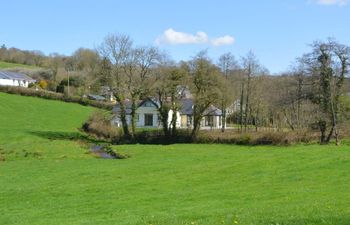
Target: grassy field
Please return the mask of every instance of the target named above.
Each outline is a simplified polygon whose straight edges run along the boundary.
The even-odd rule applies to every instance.
[[[10,63],[2,61],[0,61],[0,69],[18,68],[34,69],[38,68],[40,68],[35,66],[29,65],[20,64],[14,63]]]
[[[301,145],[289,147],[279,147],[265,146],[256,147],[227,145],[177,145],[159,146],[151,145],[131,145],[115,146],[116,150],[131,155],[131,158],[122,160],[109,160],[95,158],[88,153],[81,141],[69,139],[80,135],[77,129],[94,109],[79,105],[0,93],[0,147],[1,157],[6,161],[0,161],[0,224],[151,224],[155,225],[168,224],[248,224],[337,225],[350,224],[350,147],[348,143],[341,147],[310,145]]]

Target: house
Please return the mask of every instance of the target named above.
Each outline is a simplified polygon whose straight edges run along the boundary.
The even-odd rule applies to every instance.
[[[145,99],[147,100],[140,101],[137,108],[136,113],[137,118],[136,122],[136,126],[139,127],[144,127],[157,128],[161,127],[161,124],[158,110],[159,104],[158,102],[152,99]],[[120,105],[116,104],[112,111],[114,115],[112,120],[112,124],[114,124],[118,127],[121,127],[122,125],[120,118]],[[131,101],[127,101],[125,102],[126,112],[126,116],[127,122],[130,126],[131,122]],[[173,115],[172,110],[170,110],[169,113],[169,126]],[[177,111],[178,124],[177,126],[181,125],[180,124],[180,115]]]
[[[12,86],[29,87],[27,86],[31,83],[35,83],[36,81],[26,75],[19,73],[7,71],[0,70],[0,85],[7,86]]]
[[[216,107],[212,105],[210,105],[205,111],[200,125],[201,129],[220,129],[222,126],[222,111]],[[193,99],[182,99],[181,102],[181,107],[179,111],[181,120],[180,124],[180,128],[192,128],[193,126],[193,113],[194,103]]]
[[[160,119],[158,109],[160,104],[155,100],[151,99],[147,99],[140,102],[136,111],[137,118],[136,123],[136,127],[151,127],[158,128],[162,126]],[[176,127],[181,128],[193,128],[193,111],[194,103],[192,99],[181,99],[181,106],[178,112],[176,112],[177,116]],[[222,122],[221,120],[222,114],[221,110],[212,105],[204,112],[204,116],[201,122],[201,129],[218,129],[222,127]],[[112,121],[112,123],[119,127],[122,126],[120,118],[120,105],[116,104],[112,111],[114,115]],[[127,123],[131,125],[131,102],[126,100],[125,104],[126,110],[126,114]],[[170,110],[168,116],[168,121],[169,127],[172,120],[173,112],[174,111]]]

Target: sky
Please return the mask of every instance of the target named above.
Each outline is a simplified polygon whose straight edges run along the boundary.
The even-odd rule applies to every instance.
[[[295,58],[310,51],[309,44],[317,40],[325,40],[329,37],[334,38],[341,43],[350,45],[350,0],[175,0],[171,1],[163,0],[94,0],[21,0],[0,0],[1,11],[0,16],[0,45],[4,44],[8,47],[15,47],[27,50],[39,50],[47,54],[54,52],[69,55],[79,48],[96,48],[103,40],[106,35],[116,33],[129,35],[133,39],[135,46],[153,45],[168,53],[176,61],[190,59],[202,50],[207,50],[209,56],[215,61],[223,54],[230,51],[238,60],[250,51],[254,52],[262,64],[274,75],[288,70]]]

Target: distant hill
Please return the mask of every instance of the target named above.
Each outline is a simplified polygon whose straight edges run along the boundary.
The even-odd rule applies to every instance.
[[[38,69],[41,68],[36,66],[30,65],[20,64],[14,63],[10,63],[2,61],[0,61],[0,69],[6,69],[17,68],[32,69]]]

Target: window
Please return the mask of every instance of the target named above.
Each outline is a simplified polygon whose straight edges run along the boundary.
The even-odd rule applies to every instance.
[[[153,126],[153,114],[145,114],[144,117],[145,121],[144,119],[144,125],[147,126]]]
[[[137,112],[136,117],[136,121],[139,122],[139,118],[140,116]]]
[[[205,119],[205,126],[213,126],[213,116],[206,116]]]

